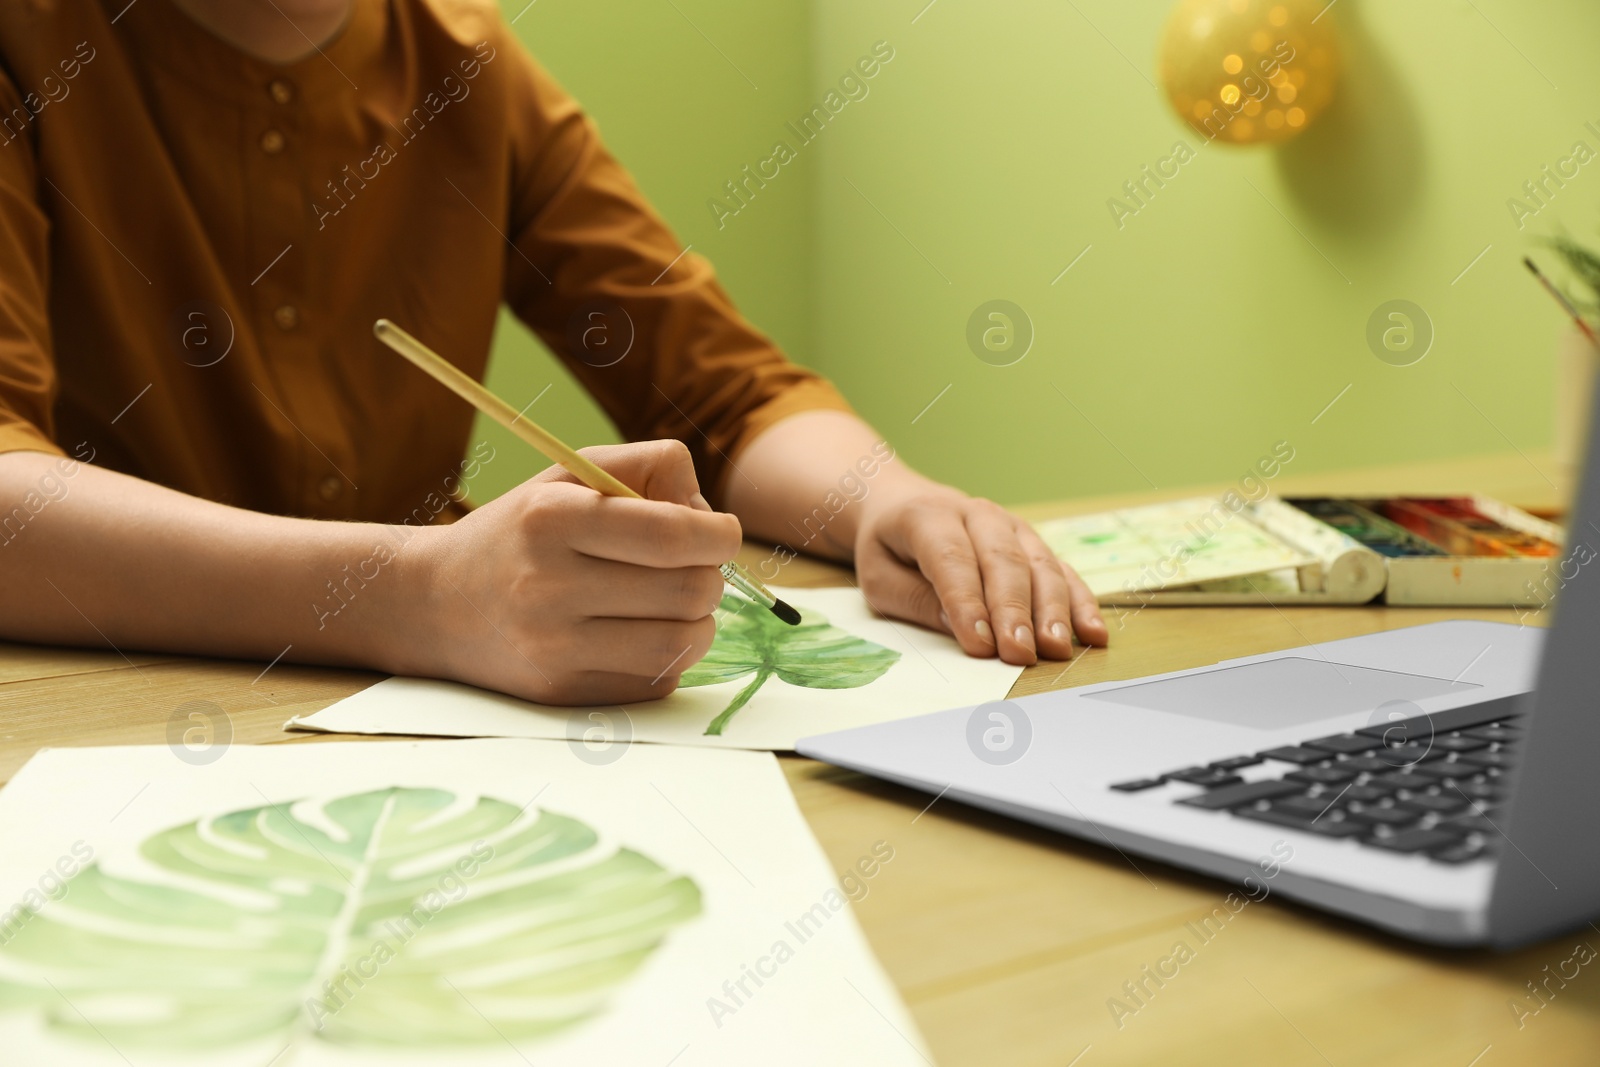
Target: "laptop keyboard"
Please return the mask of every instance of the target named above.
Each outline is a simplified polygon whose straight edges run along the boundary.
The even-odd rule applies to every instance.
[[[1442,863],[1461,864],[1491,853],[1499,836],[1498,812],[1505,799],[1505,776],[1516,759],[1520,714],[1506,714],[1507,701],[1496,701],[1377,725],[1169,772],[1155,777],[1113,784],[1114,791],[1138,792],[1176,782],[1203,787],[1203,792],[1174,801],[1181,805],[1291,828],[1326,837],[1349,839],[1361,845],[1399,853],[1420,854]]]

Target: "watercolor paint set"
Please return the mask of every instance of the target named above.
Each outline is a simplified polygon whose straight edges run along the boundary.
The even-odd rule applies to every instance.
[[[1538,606],[1547,603],[1561,567],[1564,533],[1557,525],[1492,498],[1475,496],[1331,497],[1197,498],[1044,522],[1036,528],[1059,557],[1077,569],[1102,604],[1248,604],[1265,597],[1275,602],[1363,604],[1376,600],[1396,606]]]

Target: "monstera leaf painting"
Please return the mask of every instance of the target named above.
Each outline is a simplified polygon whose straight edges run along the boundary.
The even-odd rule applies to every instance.
[[[803,609],[801,625],[792,627],[740,597],[725,594],[718,615],[718,631],[708,655],[681,676],[680,686],[693,687],[733,681],[751,674],[755,676],[708,725],[705,735],[721,735],[734,715],[744,707],[772,676],[792,685],[816,689],[847,689],[863,686],[879,678],[900,659],[900,653],[855,636],[829,624],[826,619]]]
[[[602,847],[595,831],[572,817],[433,789],[393,788],[325,801],[261,806],[189,823],[151,835],[139,848],[148,870],[129,878],[90,865],[71,882],[68,895],[33,916],[0,951],[0,1010],[38,1010],[47,1028],[115,1046],[197,1050],[256,1040],[386,1047],[460,1045],[539,1039],[593,1016],[676,927],[700,912],[699,888],[633,850]]]

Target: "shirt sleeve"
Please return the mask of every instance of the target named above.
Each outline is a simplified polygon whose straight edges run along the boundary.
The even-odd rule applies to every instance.
[[[794,413],[815,409],[851,410],[829,381],[790,360],[739,314],[705,258],[685,250],[602,143],[594,124],[552,78],[512,40],[506,46],[516,67],[512,104],[513,178],[506,303],[564,362],[629,439],[678,438],[690,447],[700,484],[714,500],[720,497],[739,451],[773,424]]]
[[[50,224],[37,198],[38,170],[30,133],[7,129],[0,133],[0,452],[33,451],[65,455],[53,440],[52,409],[57,391],[48,309],[48,243]],[[0,73],[0,113],[11,114],[25,106],[8,76]]]

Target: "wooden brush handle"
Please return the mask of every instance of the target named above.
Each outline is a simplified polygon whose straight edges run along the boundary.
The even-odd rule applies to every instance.
[[[534,422],[524,418],[506,402],[388,319],[379,319],[373,327],[376,337],[484,414],[498,422],[555,463],[560,465],[595,491],[608,496],[640,498],[639,494]]]

